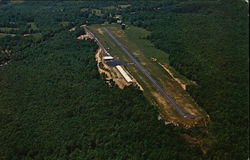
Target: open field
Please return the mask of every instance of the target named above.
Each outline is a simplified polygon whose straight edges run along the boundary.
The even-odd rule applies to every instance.
[[[162,67],[161,65],[165,66],[171,72],[175,78],[179,79],[183,84],[188,85],[193,85],[194,83],[182,75],[178,73],[175,69],[170,66],[169,65],[169,55],[161,50],[154,47],[154,46],[150,41],[145,38],[150,35],[150,32],[142,28],[137,27],[133,26],[130,26],[124,31],[128,40],[134,43],[143,53],[147,59],[149,59]],[[116,35],[120,36],[124,33],[120,30],[118,25],[113,25],[112,28],[110,28]]]
[[[162,96],[156,89],[148,79],[133,65],[126,66],[126,67],[136,79],[144,89],[144,94],[153,104],[157,104],[159,106],[161,113],[161,117],[170,122],[187,127],[188,128],[195,125],[203,123],[207,116],[205,112],[201,110],[195,102],[187,93],[181,86],[178,82],[174,80],[172,76],[161,66],[160,66],[157,61],[151,59],[154,58],[158,58],[160,63],[164,64],[168,64],[168,55],[165,53],[153,47],[153,46],[150,42],[139,38],[148,34],[144,29],[145,34],[141,34],[143,35],[132,33],[139,29],[133,27],[132,30],[124,32],[116,25],[105,25],[125,46],[141,64],[144,67],[148,70],[153,78],[156,79],[163,89],[167,91],[175,100],[178,105],[182,107],[185,112],[190,114],[194,116],[194,118],[184,118],[179,115],[172,107]],[[107,34],[107,33],[103,31],[102,27],[105,27],[102,25],[94,25],[89,28],[98,38],[103,45],[107,48],[110,54],[118,58],[124,62],[131,62],[131,61]]]

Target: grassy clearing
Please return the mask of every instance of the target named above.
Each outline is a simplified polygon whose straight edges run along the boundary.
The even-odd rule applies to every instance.
[[[174,77],[181,79],[184,83],[189,84],[194,84],[184,76],[180,74],[173,68],[169,66],[169,54],[166,53],[159,49],[155,48],[153,44],[148,40],[145,38],[151,34],[150,32],[142,28],[137,27],[133,26],[129,26],[125,31],[125,35],[126,34],[128,39],[137,45],[143,53],[148,59],[156,58],[158,62],[168,67],[169,70],[173,73]],[[115,27],[119,29],[119,26],[113,25],[113,27]]]
[[[169,67],[169,59],[168,61],[169,56],[168,54],[154,47],[152,43],[148,40],[146,38],[145,40],[146,36],[150,35],[150,32],[140,28],[132,26],[129,26],[125,31],[125,32],[121,30],[119,25],[113,25],[108,27],[120,40],[134,55],[141,63],[146,68],[151,72],[155,79],[157,79],[163,86],[167,86],[166,85],[169,80],[171,83],[169,84],[174,84],[174,86],[172,87],[167,87],[168,91],[171,88],[172,88],[176,89],[175,84],[176,86],[175,82],[172,82],[172,77],[158,64],[160,63]],[[174,75],[183,78],[182,80],[188,81],[185,77],[181,75],[172,68],[169,68]],[[173,91],[173,95],[177,95],[175,93],[175,91]],[[188,93],[183,93],[183,97],[184,95]],[[182,91],[178,91],[176,92],[180,92]]]
[[[145,66],[151,66],[147,68],[152,71],[152,72],[158,74],[156,75],[164,75],[166,71],[158,63],[168,66],[169,70],[173,73],[175,77],[181,78],[182,81],[187,83],[189,80],[183,76],[182,76],[172,68],[170,67],[169,66],[169,55],[166,53],[154,47],[152,43],[148,40],[145,38],[151,33],[141,28],[140,28],[132,26],[128,27],[125,31],[126,32],[122,31],[118,25],[111,25],[113,26],[109,26],[109,29],[113,31],[120,39],[130,50],[130,51],[134,53],[135,57]],[[155,77],[159,78],[159,76]]]
[[[155,78],[164,89],[168,91],[168,92],[184,110],[189,113],[194,115],[198,118],[188,119],[182,118],[162,96],[158,92],[148,79],[133,65],[130,65],[126,67],[136,79],[144,89],[144,94],[147,98],[151,102],[158,105],[160,109],[162,116],[169,121],[186,126],[190,126],[194,125],[198,123],[202,123],[204,116],[205,118],[206,113],[200,109],[193,99],[188,95],[186,91],[182,89],[180,85],[155,61],[151,61],[152,55],[154,58],[158,57],[161,63],[168,64],[168,55],[160,50],[155,48],[148,40],[142,39],[150,33],[144,30],[135,27],[131,27],[132,29],[125,31],[127,32],[122,31],[118,25],[105,25],[107,28],[113,32],[116,36],[128,49],[136,58],[151,74],[151,76]],[[130,62],[130,60],[121,50],[108,35],[106,32],[100,32],[100,30],[104,25],[92,25],[90,29],[98,38],[101,42],[108,50],[112,55],[125,62]]]
[[[141,50],[143,51],[144,55],[148,58],[156,58],[159,62],[169,64],[169,55],[162,51],[154,47],[152,43],[148,40],[146,38],[149,34],[150,36],[150,32],[144,29],[133,26],[129,26],[125,31],[125,35],[126,34],[129,41],[133,41],[140,49]],[[118,26],[117,28],[119,29]]]
[[[101,30],[100,27],[99,25],[95,25],[91,26],[90,30],[97,36],[101,43],[105,46],[108,51],[108,52],[113,53],[112,55],[118,59],[122,60],[122,61],[127,63],[130,62],[130,59],[126,56],[124,54],[120,49],[113,41],[114,40],[110,39],[107,33]],[[102,31],[101,33],[100,30]]]

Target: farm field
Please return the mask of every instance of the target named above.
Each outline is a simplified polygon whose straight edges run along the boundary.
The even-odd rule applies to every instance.
[[[91,31],[95,34],[103,45],[107,48],[111,55],[112,55],[126,63],[132,62],[120,49],[107,34],[102,28],[104,26],[110,30],[125,46],[135,57],[150,73],[159,83],[164,90],[165,90],[174,98],[178,105],[182,107],[186,111],[195,117],[191,119],[184,118],[180,116],[164,98],[160,95],[156,89],[151,83],[134,65],[130,65],[126,66],[126,67],[136,79],[144,89],[144,94],[147,98],[152,103],[159,106],[161,117],[168,121],[173,123],[179,125],[189,128],[196,125],[203,125],[207,115],[195,102],[187,93],[181,86],[161,65],[168,66],[168,55],[162,51],[156,48],[147,40],[142,38],[150,34],[150,33],[145,30],[132,26],[128,27],[125,31],[121,30],[118,25],[93,25],[89,27]],[[182,80],[188,82],[188,79]]]

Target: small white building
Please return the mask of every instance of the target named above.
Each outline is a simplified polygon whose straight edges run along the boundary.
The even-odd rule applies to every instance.
[[[83,28],[87,26],[88,25],[84,24],[79,27]]]
[[[116,66],[116,67],[119,72],[120,72],[123,77],[128,83],[132,82],[132,80],[122,67],[119,65]]]
[[[107,55],[108,56],[103,56],[103,60],[106,60],[104,61],[108,60],[112,60],[115,59],[111,56]]]
[[[68,30],[71,32],[72,32],[76,30],[76,27],[74,27]]]
[[[115,15],[113,18],[117,19],[121,19],[121,15]]]
[[[117,20],[117,24],[121,24],[122,22],[122,20]]]

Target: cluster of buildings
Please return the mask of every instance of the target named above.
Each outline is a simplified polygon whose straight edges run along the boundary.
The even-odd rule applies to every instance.
[[[102,58],[106,64],[110,66],[114,66],[119,72],[126,81],[128,83],[132,83],[132,79],[131,78],[125,70],[121,65],[122,65],[122,62],[115,60],[114,57],[112,57],[107,51],[103,56]]]
[[[116,19],[116,23],[122,26],[122,29],[125,29],[125,25],[126,27],[125,23],[123,23],[121,16],[122,15],[115,15],[114,18]]]

